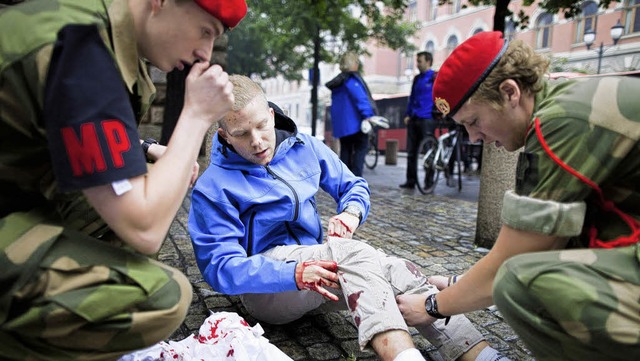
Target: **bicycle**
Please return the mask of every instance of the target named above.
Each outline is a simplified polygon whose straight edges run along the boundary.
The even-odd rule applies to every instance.
[[[429,194],[433,192],[437,184],[440,174],[443,172],[448,186],[454,186],[453,180],[454,166],[453,160],[457,162],[458,182],[458,189],[461,190],[461,181],[460,150],[462,132],[459,125],[449,126],[448,132],[440,135],[438,139],[433,135],[428,135],[421,143],[419,147],[420,154],[425,154],[419,160],[417,186],[419,190],[422,194]]]
[[[368,133],[368,151],[365,157],[365,166],[369,169],[374,169],[377,164],[379,155],[378,142],[378,129],[382,128],[386,129],[389,128],[389,123],[387,119],[381,116],[374,116],[363,121],[361,128],[362,132]]]

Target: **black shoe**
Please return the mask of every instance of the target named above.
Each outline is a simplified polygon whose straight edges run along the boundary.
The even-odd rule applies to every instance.
[[[407,182],[398,186],[401,188],[410,189],[414,189],[415,187],[415,183],[409,182]]]

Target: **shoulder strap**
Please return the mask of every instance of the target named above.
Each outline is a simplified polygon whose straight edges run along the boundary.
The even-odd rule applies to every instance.
[[[616,213],[628,226],[631,230],[630,234],[626,236],[621,236],[615,239],[608,241],[602,241],[597,238],[597,228],[592,224],[589,230],[589,248],[611,248],[629,246],[637,243],[640,239],[640,222],[616,207],[615,203],[605,198],[602,189],[597,184],[574,169],[560,159],[550,148],[546,142],[541,131],[540,122],[539,118],[535,118],[535,128],[537,137],[544,150],[556,164],[568,172],[593,189],[598,194],[598,205],[603,211]]]

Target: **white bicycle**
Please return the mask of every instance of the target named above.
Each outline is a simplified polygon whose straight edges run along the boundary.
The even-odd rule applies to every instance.
[[[378,144],[378,136],[377,132],[379,128],[388,129],[389,127],[389,121],[385,117],[379,116],[373,116],[362,121],[361,126],[361,132],[368,134],[368,150],[367,154],[365,158],[365,166],[369,169],[374,169],[377,164],[379,155]]]

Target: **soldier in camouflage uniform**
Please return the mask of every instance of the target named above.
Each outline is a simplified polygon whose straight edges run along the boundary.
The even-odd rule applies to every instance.
[[[459,46],[442,66],[434,90],[435,101],[440,110],[467,128],[471,137],[514,151],[524,146],[517,163],[516,190],[505,193],[502,212],[503,225],[493,249],[455,283],[438,294],[432,301],[441,315],[459,314],[496,304],[506,319],[539,360],[640,360],[640,185],[640,103],[637,98],[640,87],[640,79],[627,77],[589,77],[555,81],[546,81],[547,60],[521,41],[507,42],[498,31],[478,34]],[[424,311],[425,296],[402,296],[398,300],[407,320],[412,324],[429,323],[434,319]]]
[[[200,0],[34,0],[0,10],[0,290],[0,351],[2,359],[53,360],[74,359],[95,360],[112,359],[165,339],[182,323],[193,295],[187,278],[178,271],[144,256],[158,251],[191,182],[200,145],[208,128],[231,108],[233,101],[228,75],[218,66],[209,66],[208,62],[215,38],[238,23],[247,11],[244,0],[226,1]],[[142,59],[148,60],[165,72],[197,61],[187,78],[185,107],[168,147],[138,140],[137,122],[148,108],[155,90]],[[145,160],[156,160],[149,169]]]

